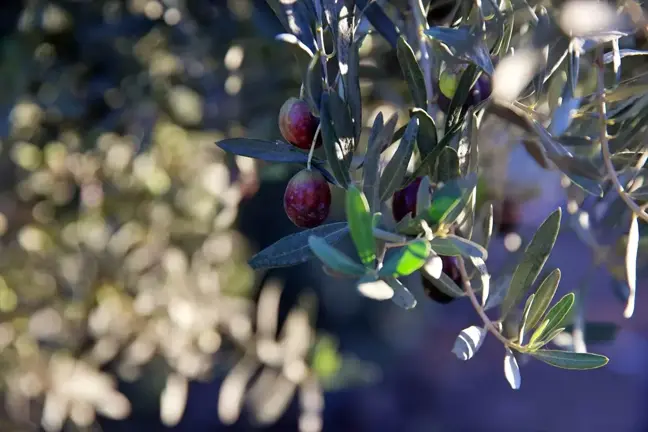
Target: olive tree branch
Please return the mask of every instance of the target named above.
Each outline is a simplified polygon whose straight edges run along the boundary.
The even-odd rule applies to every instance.
[[[468,296],[475,310],[482,320],[488,331],[491,333],[501,342],[507,347],[517,347],[516,345],[504,337],[485,312],[478,299],[471,285],[469,277],[468,277],[464,262],[462,257],[457,257],[458,267],[462,280],[464,290]]]
[[[611,157],[607,132],[607,113],[605,97],[604,72],[603,53],[603,47],[597,48],[597,57],[595,62],[597,69],[597,92],[600,132],[600,141],[605,169],[617,192],[621,198],[632,211],[644,221],[648,221],[648,214],[627,194],[616,173]]]

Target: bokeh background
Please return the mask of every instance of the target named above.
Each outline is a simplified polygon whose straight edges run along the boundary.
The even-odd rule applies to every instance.
[[[301,431],[441,432],[648,431],[648,313],[645,276],[639,283],[636,315],[626,321],[610,286],[617,283],[606,267],[593,264],[593,251],[568,229],[562,232],[547,267],[562,269],[561,291],[587,290],[586,317],[619,325],[616,340],[590,347],[611,357],[607,368],[585,372],[562,371],[534,361],[523,364],[521,389],[513,392],[502,375],[503,349],[490,338],[471,362],[461,362],[450,352],[458,332],[479,320],[467,301],[441,307],[425,298],[418,279],[408,281],[420,304],[411,312],[360,297],[350,282],[330,279],[316,262],[256,274],[245,264],[253,253],[296,231],[282,210],[284,185],[300,166],[264,164],[224,154],[213,143],[227,137],[281,138],[276,121],[280,106],[289,97],[297,95],[308,59],[295,47],[272,39],[281,30],[260,2],[248,0],[97,0],[89,1],[5,1],[0,12],[0,198],[0,431],[56,430]],[[484,149],[485,172],[498,172],[496,197],[514,200],[521,208],[517,237],[499,237],[491,243],[489,266],[494,278],[504,277],[515,257],[516,242],[526,241],[547,215],[573,198],[558,173],[541,169],[526,153],[513,132],[493,126],[494,144]],[[394,52],[377,35],[368,37],[362,48],[362,87],[367,125],[380,110],[386,117],[397,110],[406,118],[407,95]],[[339,193],[330,220],[343,218]],[[275,342],[277,323],[282,330]]]

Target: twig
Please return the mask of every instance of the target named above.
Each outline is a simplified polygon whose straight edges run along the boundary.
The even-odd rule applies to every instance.
[[[473,306],[485,325],[488,331],[491,333],[501,342],[507,347],[515,346],[512,342],[506,339],[496,327],[495,325],[487,315],[476,296],[476,295],[472,287],[466,271],[464,262],[462,257],[458,257],[458,266],[462,280],[464,289],[470,299]]]
[[[648,214],[641,208],[637,204],[626,192],[617,175],[611,157],[607,132],[607,114],[605,98],[603,55],[603,48],[599,47],[597,51],[597,57],[596,64],[598,72],[597,87],[598,105],[600,129],[600,142],[602,150],[603,161],[608,175],[620,197],[633,212],[643,220],[648,222]]]
[[[312,141],[308,156],[307,163],[307,169],[310,170],[311,168],[311,163],[314,153],[316,142],[321,130],[321,123],[318,123],[318,125]]]

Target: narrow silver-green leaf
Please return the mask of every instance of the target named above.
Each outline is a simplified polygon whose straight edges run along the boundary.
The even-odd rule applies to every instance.
[[[629,294],[626,306],[624,310],[624,317],[629,319],[633,315],[635,306],[637,269],[637,257],[639,241],[639,231],[637,215],[633,213],[628,236],[625,258],[625,268],[627,283],[628,281]]]
[[[445,147],[440,153],[436,162],[435,174],[436,174],[435,180],[438,182],[446,182],[460,176],[459,167],[459,157],[457,151],[450,147]]]
[[[325,92],[322,95],[320,107],[320,120],[323,143],[327,161],[331,169],[331,173],[337,182],[342,188],[346,189],[350,183],[350,175],[344,161],[346,154],[339,141],[332,123],[329,105],[329,93]]]
[[[560,334],[565,331],[565,328],[559,328],[555,329],[550,333],[549,333],[544,337],[542,341],[535,340],[532,338],[529,342],[528,346],[532,351],[536,351],[546,345],[554,339]],[[547,323],[547,321],[544,322]]]
[[[542,224],[536,232],[525,250],[522,260],[517,266],[510,283],[509,290],[501,306],[501,320],[505,317],[524,294],[533,284],[548,258],[557,238],[560,226],[561,214],[561,209],[557,208]]]
[[[368,201],[371,211],[377,210],[379,195],[378,183],[379,169],[379,161],[381,152],[380,137],[384,129],[384,120],[382,112],[379,112],[374,121],[370,134],[365,155],[363,167],[363,191]]]
[[[472,358],[480,348],[487,334],[487,330],[485,328],[477,326],[472,326],[462,330],[455,341],[452,351],[460,360],[466,361]]]
[[[438,278],[433,277],[428,271],[425,267],[420,270],[423,276],[429,281],[440,291],[444,294],[448,296],[456,298],[465,296],[465,292],[445,273],[441,272]]]
[[[337,92],[331,92],[329,95],[329,104],[330,112],[329,112],[338,141],[338,145],[342,148],[342,156],[343,166],[348,172],[355,149],[355,134],[353,122],[346,102],[339,96]]]
[[[352,43],[349,49],[348,67],[348,71],[346,75],[346,94],[354,127],[355,139],[355,143],[359,142],[360,136],[362,129],[362,104],[359,79],[360,58],[359,51],[361,45],[364,40],[364,36]]]
[[[319,116],[319,101],[320,103],[323,88],[322,81],[323,80],[322,73],[321,54],[318,50],[311,59],[306,72],[305,89],[306,100],[311,110],[315,115]]]
[[[472,240],[477,243],[481,245],[484,249],[488,250],[489,245],[492,237],[493,229],[494,214],[493,209],[493,205],[490,203],[479,212],[478,220],[480,221],[481,229],[474,230]]]
[[[419,128],[417,136],[417,146],[419,151],[420,159],[423,160],[436,149],[439,143],[438,140],[436,125],[433,119],[424,109],[418,108],[413,108],[410,116],[418,118],[419,122]]]
[[[447,237],[435,237],[429,242],[432,250],[439,255],[446,256],[462,256],[462,250],[456,245],[454,241]]]
[[[397,149],[385,168],[380,178],[380,201],[383,202],[389,199],[395,191],[399,189],[407,171],[407,168],[412,155],[414,144],[418,130],[418,119],[412,118],[409,122],[406,130],[401,140]]]
[[[529,329],[533,329],[538,324],[552,300],[555,294],[561,278],[561,271],[558,269],[554,269],[543,281],[535,294],[535,299],[527,321],[527,325]]]
[[[284,267],[300,264],[310,260],[314,257],[308,243],[308,238],[313,235],[323,238],[328,244],[333,245],[342,239],[348,232],[348,227],[346,222],[339,222],[320,226],[312,229],[301,231],[283,238],[253,256],[249,261],[249,265],[254,269],[260,269]]]
[[[429,177],[425,176],[421,180],[417,191],[416,202],[416,208],[415,215],[420,218],[425,213],[427,209],[431,204],[431,195],[430,182]]]
[[[381,279],[379,279],[373,274],[368,274],[360,279],[357,284],[357,290],[364,296],[375,300],[382,301],[391,299],[394,295],[394,291],[388,283]]]
[[[406,276],[420,269],[425,263],[430,253],[430,244],[423,239],[413,241],[399,249],[386,260],[383,266],[379,271],[380,277],[399,277]]]
[[[350,275],[361,276],[365,274],[366,270],[363,266],[356,262],[346,255],[330,245],[322,238],[311,235],[308,239],[309,246],[315,255],[328,267],[337,272]]]
[[[406,310],[411,309],[415,307],[417,303],[416,299],[413,295],[398,279],[389,277],[391,278],[386,278],[386,281],[393,290],[394,294],[391,300],[398,306]]]
[[[425,109],[427,104],[425,82],[423,73],[416,59],[414,52],[403,36],[400,36],[397,45],[397,56],[401,69],[409,88],[414,103],[417,107]]]
[[[477,270],[480,276],[482,296],[482,306],[486,306],[490,293],[490,279],[491,277],[484,260],[478,257],[468,257]]]
[[[533,357],[555,367],[573,370],[586,370],[599,368],[604,366],[608,363],[609,359],[602,355],[590,353],[580,353],[556,350],[539,350],[529,354],[533,356]]]
[[[516,359],[512,351],[508,348],[506,348],[506,352],[504,360],[504,370],[505,376],[508,382],[512,389],[516,390],[520,388],[521,382],[521,376],[519,367]]]
[[[553,334],[553,332],[545,337],[542,342],[538,341],[539,337],[541,336],[548,325],[550,321],[544,320],[533,333],[529,340],[528,347],[535,349],[540,347],[544,345],[552,338],[558,333]]]
[[[369,268],[373,268],[375,264],[376,254],[376,241],[373,234],[372,217],[367,200],[363,193],[352,184],[346,191],[345,207],[347,219],[351,236],[362,263]]]
[[[453,234],[449,234],[445,237],[450,240],[461,253],[461,255],[471,258],[472,257],[479,258],[486,261],[489,252],[480,245],[470,240],[457,236]]]
[[[559,327],[564,327],[563,322],[574,304],[575,297],[574,293],[568,293],[551,308],[547,314],[544,320],[548,322],[541,334],[536,339],[540,341],[544,341],[545,337]]]
[[[534,302],[535,294],[531,294],[528,298],[525,304],[522,315],[522,319],[518,336],[518,342],[521,346],[524,342],[524,335],[526,331],[527,327],[527,321],[532,306]]]

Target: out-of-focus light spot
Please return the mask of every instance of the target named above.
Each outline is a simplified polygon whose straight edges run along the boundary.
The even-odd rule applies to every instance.
[[[181,14],[179,10],[174,8],[169,8],[164,14],[164,20],[168,25],[173,26],[177,24],[178,24],[181,19]]]
[[[225,85],[225,89],[228,95],[233,96],[239,93],[242,87],[243,80],[240,76],[236,75],[230,75],[226,80]]]
[[[228,6],[233,15],[237,17],[240,20],[246,20],[250,18],[252,13],[252,7],[249,0],[228,0]]]
[[[38,105],[28,102],[22,102],[15,105],[10,114],[10,119],[14,128],[24,128],[37,126],[42,117],[42,111]]]
[[[125,98],[123,94],[119,90],[115,89],[108,89],[104,94],[104,99],[107,105],[111,108],[116,110],[122,107],[125,102]]]
[[[305,413],[300,416],[299,421],[299,432],[319,432],[322,430],[323,424],[321,416],[315,413]]]
[[[149,1],[144,8],[144,13],[149,19],[153,20],[157,20],[162,16],[163,12],[163,6],[156,1]]]
[[[5,234],[8,227],[8,223],[7,218],[3,213],[0,213],[0,236]]]
[[[584,211],[580,213],[578,217],[578,221],[581,227],[586,230],[590,228],[590,222],[589,213],[588,213]]]
[[[54,337],[63,330],[63,322],[59,313],[52,308],[48,308],[36,312],[29,320],[29,332],[34,336],[42,339]]]
[[[14,311],[18,303],[18,298],[15,292],[10,288],[5,283],[4,279],[0,279],[0,311],[7,312]]]
[[[6,347],[14,340],[15,334],[14,329],[11,324],[7,323],[2,323],[4,324],[0,324],[0,352]]]
[[[27,226],[20,230],[18,237],[18,240],[22,248],[28,251],[33,252],[43,250],[47,241],[45,233],[35,227]]]
[[[201,350],[206,353],[211,354],[216,353],[220,347],[222,340],[220,334],[213,330],[207,330],[209,331],[202,332],[198,338],[198,345]]]
[[[71,20],[66,11],[59,7],[53,4],[48,4],[43,12],[42,17],[42,25],[45,30],[51,33],[59,33],[66,29],[71,24]]]
[[[571,184],[571,180],[566,176],[562,176],[561,179],[561,186],[564,188],[566,188],[570,186]]]
[[[518,250],[522,244],[522,240],[520,236],[516,233],[511,233],[507,234],[504,240],[504,245],[506,249],[510,252],[514,252]]]
[[[226,54],[224,60],[225,65],[228,70],[233,71],[239,69],[242,64],[244,57],[244,51],[242,47],[238,45],[234,45],[229,48]]]
[[[288,363],[284,364],[283,372],[286,377],[291,381],[295,383],[299,383],[306,377],[308,369],[305,364],[302,360],[295,360]]]
[[[579,207],[577,202],[574,200],[569,200],[568,204],[567,205],[567,210],[569,214],[575,214],[578,210]]]

